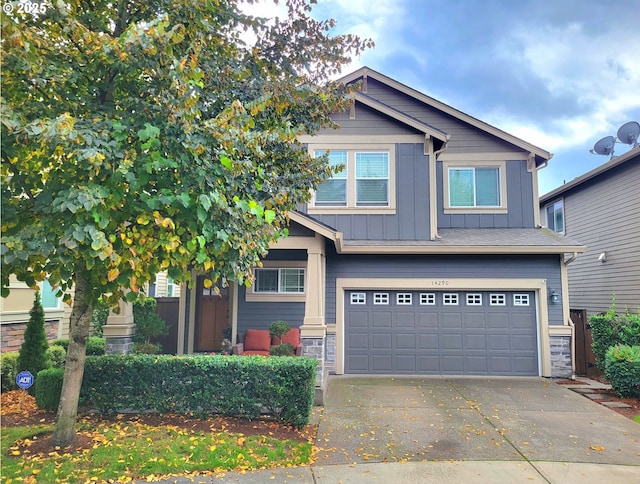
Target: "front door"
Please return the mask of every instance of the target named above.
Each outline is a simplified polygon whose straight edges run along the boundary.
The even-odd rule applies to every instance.
[[[229,326],[229,307],[228,288],[220,288],[220,295],[216,294],[215,288],[205,288],[204,284],[205,276],[198,276],[197,281],[197,290],[195,332],[194,349],[195,352],[207,352],[220,351],[222,345],[223,335],[223,330]]]

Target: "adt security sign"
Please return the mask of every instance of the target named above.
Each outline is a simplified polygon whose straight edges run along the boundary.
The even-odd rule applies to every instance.
[[[31,372],[27,371],[21,371],[16,377],[16,382],[17,386],[21,388],[26,390],[32,386],[34,382],[34,378]]]

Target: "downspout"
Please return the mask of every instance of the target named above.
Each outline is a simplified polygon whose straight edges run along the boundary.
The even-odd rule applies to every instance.
[[[571,329],[571,357],[572,371],[571,380],[576,380],[576,374],[575,353],[576,349],[575,340],[575,325],[569,316],[568,320],[568,324]],[[565,268],[577,258],[578,254],[577,252],[573,252],[572,256],[565,260],[563,256],[563,264]],[[563,286],[563,292],[568,290],[568,282],[567,280],[566,289]],[[568,295],[568,291],[566,294]],[[570,308],[569,313],[570,315]]]

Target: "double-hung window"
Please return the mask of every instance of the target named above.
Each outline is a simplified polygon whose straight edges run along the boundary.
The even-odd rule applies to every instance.
[[[546,206],[546,211],[547,227],[552,230],[559,233],[564,233],[564,218],[563,201],[564,200],[560,199]]]
[[[330,168],[339,170],[317,187],[312,203],[309,208],[311,213],[387,213],[395,211],[395,168],[394,147],[390,145],[368,145],[360,149],[343,149],[339,148],[319,149],[312,149],[313,156],[318,157],[327,154]]]

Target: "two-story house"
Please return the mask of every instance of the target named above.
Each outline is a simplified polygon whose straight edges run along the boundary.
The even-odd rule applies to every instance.
[[[591,315],[606,312],[611,306],[614,294],[617,312],[631,311],[637,312],[640,308],[640,147],[635,147],[540,197],[541,223],[560,234],[567,235],[585,244],[588,250],[569,267],[568,273],[569,281],[568,288],[572,314],[576,327],[576,361],[578,374],[589,374],[595,365],[595,358],[591,349],[591,336],[587,318]]]
[[[301,329],[305,355],[319,359],[318,384],[322,386],[327,371],[339,374],[465,375],[533,375],[565,377],[572,375],[571,334],[567,293],[567,265],[585,247],[539,225],[537,173],[552,158],[549,153],[366,67],[344,77],[344,83],[360,83],[350,110],[333,116],[340,128],[302,139],[313,157],[329,152],[330,164],[344,168],[318,188],[311,202],[290,215],[290,235],[274,244],[262,267],[256,268],[253,288],[232,287],[218,298],[200,284],[182,298],[179,352],[208,350],[202,337],[231,324],[234,340],[241,341],[247,328],[267,328],[271,322],[280,318]]]

